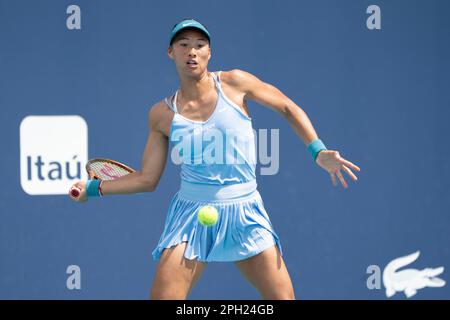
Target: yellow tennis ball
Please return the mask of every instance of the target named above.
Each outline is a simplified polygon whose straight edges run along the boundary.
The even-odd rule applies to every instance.
[[[217,209],[211,206],[208,205],[201,207],[198,213],[198,219],[201,224],[205,226],[211,226],[215,224],[217,222],[218,218],[218,213]]]

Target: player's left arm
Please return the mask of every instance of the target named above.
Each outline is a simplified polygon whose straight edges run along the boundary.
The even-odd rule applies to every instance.
[[[300,107],[273,85],[266,83],[249,73],[241,70],[236,69],[229,72],[228,78],[233,87],[244,93],[244,100],[252,100],[277,112],[283,116],[302,140],[306,146],[318,138],[317,134],[305,111],[300,108]],[[356,182],[357,176],[351,170],[360,171],[360,168],[351,162],[341,157],[338,151],[334,150],[321,150],[316,159],[316,163],[330,174],[333,184],[337,185],[336,174],[344,187],[347,188],[348,186],[341,172],[342,169]]]

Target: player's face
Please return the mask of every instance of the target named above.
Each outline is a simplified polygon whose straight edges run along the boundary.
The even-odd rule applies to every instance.
[[[168,52],[169,57],[174,60],[177,69],[179,73],[188,74],[186,73],[200,75],[207,69],[208,62],[211,57],[211,50],[207,39],[202,32],[194,30],[183,30],[176,38],[171,47],[169,47]]]

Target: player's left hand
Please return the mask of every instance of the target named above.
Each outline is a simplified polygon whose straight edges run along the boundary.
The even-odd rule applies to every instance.
[[[360,171],[360,168],[351,162],[341,157],[338,151],[332,150],[322,150],[317,156],[316,163],[330,174],[332,181],[333,185],[337,187],[337,183],[336,174],[344,188],[349,188],[342,174],[341,170],[345,171],[355,182],[358,179],[351,169],[356,171]]]

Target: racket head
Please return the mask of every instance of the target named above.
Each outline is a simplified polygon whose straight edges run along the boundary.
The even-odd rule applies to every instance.
[[[128,166],[124,164],[114,160],[103,158],[95,158],[88,161],[86,165],[86,170],[91,180],[95,179],[104,180],[113,180],[129,174],[135,172],[135,170]]]

